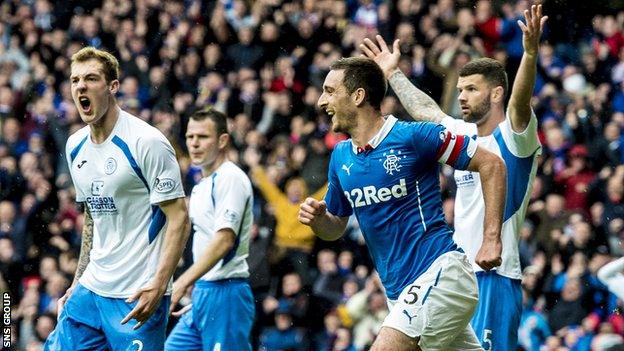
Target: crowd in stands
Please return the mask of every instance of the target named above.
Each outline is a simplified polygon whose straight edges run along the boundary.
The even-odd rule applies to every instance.
[[[254,221],[249,262],[257,312],[253,345],[260,350],[367,350],[387,314],[386,299],[355,219],[351,221],[344,237],[337,242],[323,242],[296,220],[299,203],[307,196],[324,197],[327,165],[333,146],[347,136],[331,132],[329,117],[315,106],[331,62],[341,57],[359,55],[358,43],[379,33],[387,40],[401,38],[401,70],[419,87],[435,98],[447,114],[460,117],[456,87],[457,69],[473,58],[488,56],[503,61],[512,81],[522,53],[522,33],[516,22],[530,1],[444,0],[250,0],[141,0],[0,0],[0,291],[10,293],[12,308],[12,350],[38,350],[56,323],[57,302],[72,281],[80,246],[83,215],[69,177],[64,146],[69,135],[83,126],[71,97],[68,78],[71,55],[86,45],[108,50],[120,60],[122,75],[118,100],[125,110],[153,124],[168,137],[178,155],[187,194],[202,174],[188,162],[183,135],[191,111],[210,104],[228,115],[233,145],[229,157],[246,169],[255,186]],[[519,334],[521,351],[624,350],[624,305],[598,278],[598,269],[624,253],[624,5],[618,1],[544,1],[544,13],[549,16],[539,53],[538,73],[533,102],[543,149],[520,242],[523,271],[523,313]],[[441,183],[447,221],[453,226],[454,181],[451,169],[442,168]],[[410,119],[390,90],[382,105],[382,113]],[[179,269],[189,266],[189,252]]]

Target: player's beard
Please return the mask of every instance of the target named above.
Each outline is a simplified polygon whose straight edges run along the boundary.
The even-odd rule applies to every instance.
[[[489,95],[480,103],[470,110],[470,113],[464,117],[464,121],[471,123],[480,124],[484,122],[489,114],[491,106],[490,96]]]
[[[357,123],[356,113],[346,113],[341,116],[335,114],[332,119],[332,130],[337,133],[345,133],[350,135],[355,128]]]

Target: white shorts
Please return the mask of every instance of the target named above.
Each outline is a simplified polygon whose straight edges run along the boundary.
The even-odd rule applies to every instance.
[[[383,326],[393,328],[413,338],[420,337],[419,345],[422,350],[483,350],[474,332],[469,324],[478,301],[478,287],[476,277],[467,256],[463,253],[456,251],[452,251],[444,254],[437,258],[428,269],[411,284],[404,288],[397,300],[388,300],[389,314],[384,321]]]

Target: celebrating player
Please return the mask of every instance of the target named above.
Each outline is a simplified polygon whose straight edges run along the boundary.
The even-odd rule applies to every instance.
[[[81,118],[88,125],[71,135],[67,142],[66,155],[76,192],[76,200],[85,204],[85,218],[79,262],[72,286],[59,301],[59,323],[43,348],[47,350],[124,350],[131,349],[158,350],[164,347],[166,323],[168,319],[169,297],[164,295],[171,292],[171,277],[182,253],[189,231],[189,225],[178,163],[171,145],[159,131],[136,117],[120,109],[114,97],[119,88],[119,65],[117,59],[107,52],[88,47],[80,50],[71,59],[71,93]],[[134,318],[137,323],[126,323]]]
[[[332,116],[332,130],[351,134],[351,139],[338,144],[332,154],[329,167],[329,187],[324,201],[307,198],[299,211],[299,221],[310,226],[319,237],[325,240],[335,240],[342,236],[349,216],[355,212],[376,268],[384,285],[391,309],[372,348],[376,350],[482,350],[469,324],[477,303],[478,295],[476,279],[469,260],[452,239],[452,231],[444,221],[439,182],[439,162],[458,168],[479,172],[484,180],[482,184],[486,204],[482,245],[477,260],[486,270],[500,265],[501,249],[500,235],[505,193],[505,165],[499,157],[480,147],[470,138],[452,133],[439,124],[399,122],[394,116],[381,116],[380,105],[386,90],[385,74],[373,60],[358,57],[341,59],[333,63],[324,83],[318,106]]]
[[[535,80],[538,49],[541,32],[547,17],[543,16],[541,4],[525,11],[526,24],[518,21],[523,34],[524,52],[511,93],[508,109],[505,114],[504,102],[507,91],[507,76],[501,64],[491,59],[478,59],[470,62],[460,69],[458,82],[459,100],[464,121],[447,116],[431,98],[411,84],[397,67],[400,54],[398,40],[394,42],[392,53],[381,37],[377,36],[378,46],[367,38],[360,47],[367,56],[379,64],[401,102],[411,116],[416,119],[441,123],[451,131],[474,137],[479,145],[502,157],[508,169],[507,188],[502,236],[503,249],[501,266],[491,271],[483,271],[479,265],[473,263],[479,283],[480,299],[472,324],[485,350],[515,350],[517,346],[517,334],[521,313],[521,273],[518,248],[519,234],[524,219],[534,177],[537,169],[537,156],[542,152],[537,133],[537,120],[530,105]],[[454,174],[458,189],[455,204],[455,241],[463,248],[470,259],[474,262],[480,248],[483,218],[486,214],[487,194],[481,192],[480,184],[488,180],[473,172],[457,170]]]
[[[186,142],[193,164],[202,167],[203,179],[192,191],[189,207],[190,216],[194,231],[193,248],[194,264],[175,281],[172,297],[172,310],[188,288],[194,284],[192,304],[176,314],[183,314],[167,340],[165,349],[185,351],[200,350],[251,350],[250,335],[255,313],[254,299],[247,280],[249,273],[246,259],[249,249],[250,232],[253,219],[252,212],[253,196],[251,182],[244,172],[226,157],[230,139],[225,115],[212,109],[195,112],[189,121],[186,134]]]

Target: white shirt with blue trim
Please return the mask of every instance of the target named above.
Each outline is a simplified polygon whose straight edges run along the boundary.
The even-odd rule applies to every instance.
[[[158,204],[164,201],[184,197],[179,166],[173,148],[161,132],[138,118],[124,111],[120,111],[119,117],[109,137],[102,144],[94,144],[90,137],[90,126],[85,126],[69,137],[66,146],[66,155],[76,192],[76,201],[84,203],[89,209],[94,221],[93,243],[88,266],[79,281],[85,287],[101,296],[116,298],[127,298],[149,283],[155,274],[161,257],[166,218]],[[170,293],[170,282],[166,293]]]
[[[253,197],[251,182],[247,176],[240,168],[230,161],[222,163],[211,175],[204,178],[193,188],[190,199],[189,212],[194,231],[193,244],[193,255],[195,262],[205,254],[205,250],[217,231],[224,229],[231,229],[236,235],[234,247],[209,271],[200,280],[214,281],[233,278],[245,278],[249,277],[248,265],[246,259],[248,255],[250,235],[253,219],[252,209]]]
[[[508,278],[517,279],[522,279],[518,247],[520,230],[523,224],[530,196],[532,183],[537,171],[537,157],[541,152],[541,146],[537,133],[537,120],[533,112],[529,124],[522,133],[518,133],[513,130],[508,116],[497,127],[491,135],[478,137],[476,124],[446,116],[441,123],[451,131],[476,138],[477,144],[501,157],[507,166],[507,192],[502,230],[502,265],[497,268],[497,273]],[[479,173],[474,172],[456,170],[454,176],[457,186],[457,193],[454,206],[455,218],[454,222],[455,228],[454,239],[457,243],[466,253],[472,263],[475,272],[484,270],[475,263],[476,255],[481,245],[483,238],[483,224],[485,212],[485,207]]]

